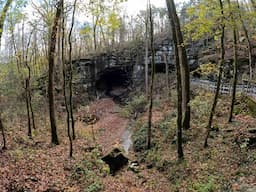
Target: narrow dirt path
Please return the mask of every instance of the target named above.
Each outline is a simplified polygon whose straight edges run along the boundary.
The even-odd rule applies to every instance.
[[[91,103],[89,111],[95,115],[100,119],[93,125],[96,132],[97,130],[97,142],[102,146],[103,154],[110,150],[115,146],[122,146],[123,139],[126,132],[129,127],[129,119],[124,118],[119,116],[120,106],[113,101],[113,100],[109,98],[105,98]],[[104,192],[131,192],[154,192],[158,191],[165,192],[169,192],[169,182],[162,174],[157,171],[153,169],[147,169],[144,165],[140,165],[140,169],[139,173],[135,173],[125,168],[120,171],[114,176],[106,176],[103,180],[104,188]],[[135,158],[132,152],[128,154],[128,155],[131,160]]]
[[[34,136],[33,140],[27,138],[26,132],[25,128],[21,130],[15,128],[7,131],[8,151],[0,151],[0,191],[6,192],[13,191],[29,191],[38,192],[53,191],[76,192],[85,191],[83,184],[80,185],[76,183],[76,180],[72,179],[72,174],[76,165],[80,166],[80,163],[86,161],[88,156],[86,150],[92,146],[92,142],[90,133],[91,125],[86,126],[81,120],[76,122],[77,139],[73,142],[74,148],[73,160],[68,158],[69,145],[66,133],[66,128],[65,124],[59,124],[58,131],[61,140],[61,144],[57,146],[53,146],[49,145],[50,132],[47,126],[40,126],[37,132]],[[138,174],[128,170],[126,166],[114,176],[107,175],[98,177],[103,185],[103,192],[154,192],[158,191],[165,192],[169,192],[169,181],[155,169],[147,169],[142,164]],[[102,99],[91,103],[89,110],[94,113],[100,118],[93,126],[96,133],[97,142],[102,146],[103,153],[108,151],[116,144],[121,145],[122,137],[129,123],[129,119],[121,118],[118,112],[120,107],[110,99]],[[80,115],[85,114],[85,110],[81,110]],[[134,160],[129,155],[130,159]]]
[[[97,132],[96,137],[96,142],[100,144],[104,153],[110,150],[115,146],[117,145],[121,145],[122,139],[123,134],[124,134],[128,127],[129,120],[120,116],[119,113],[120,108],[118,104],[117,104],[110,98],[103,98],[105,99],[98,100],[94,102],[90,105],[90,110],[89,108],[90,113],[94,114],[97,116],[98,120],[93,126],[93,129]]]

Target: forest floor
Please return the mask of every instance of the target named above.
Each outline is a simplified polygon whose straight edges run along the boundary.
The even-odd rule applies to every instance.
[[[120,147],[122,140],[122,135],[128,126],[132,126],[135,138],[141,136],[139,131],[147,121],[147,111],[141,112],[135,117],[125,115],[126,106],[121,106],[107,98],[96,101],[85,107],[81,107],[76,114],[76,133],[77,137],[74,143],[74,155],[72,159],[68,158],[69,144],[63,119],[58,121],[58,132],[61,144],[57,146],[50,145],[50,135],[48,119],[37,119],[38,129],[33,131],[33,140],[27,138],[25,125],[7,126],[7,151],[0,151],[0,191],[6,192],[13,191],[49,191],[75,191],[96,192],[100,191],[111,192],[163,192],[178,191],[185,192],[230,191],[251,192],[256,191],[256,152],[255,147],[248,139],[247,128],[255,128],[256,120],[250,115],[246,113],[237,114],[232,124],[226,123],[229,101],[226,96],[221,97],[214,121],[216,131],[212,132],[207,150],[203,148],[203,140],[205,136],[205,130],[212,94],[200,90],[194,91],[191,104],[192,110],[192,116],[191,129],[184,132],[184,146],[185,160],[177,163],[175,132],[176,123],[175,112],[176,106],[175,93],[169,100],[157,97],[154,103],[153,118],[153,148],[147,152],[139,151],[135,152],[131,151],[128,155],[130,160],[138,160],[140,165],[138,173],[131,171],[125,167],[114,176],[109,175],[108,167],[99,159],[114,146]],[[97,119],[92,126],[83,122],[87,114],[95,114]],[[95,134],[95,141],[92,135],[92,129]]]
[[[162,174],[155,170],[150,170],[144,169],[138,174],[128,170],[125,168],[114,176],[110,176],[106,167],[100,161],[100,157],[107,152],[114,146],[120,146],[122,135],[128,125],[128,119],[122,117],[117,113],[120,109],[119,105],[114,103],[112,99],[103,99],[94,102],[88,107],[81,108],[75,116],[82,121],[76,121],[76,128],[77,138],[74,142],[74,155],[72,159],[68,158],[69,145],[64,125],[58,127],[60,141],[61,145],[51,146],[49,143],[50,136],[46,121],[45,126],[33,131],[33,140],[29,139],[26,135],[25,127],[17,128],[8,128],[7,134],[8,148],[6,151],[0,151],[1,156],[0,161],[0,191],[6,192],[27,191],[85,191],[92,192],[102,190],[107,192],[118,191],[132,191],[137,192],[152,191],[168,191],[168,181]],[[96,114],[99,120],[93,125],[88,125],[81,120],[88,114]],[[92,127],[95,133],[96,141],[92,138]],[[81,168],[85,173],[85,177],[81,176]],[[131,160],[135,157],[130,153],[129,157]]]

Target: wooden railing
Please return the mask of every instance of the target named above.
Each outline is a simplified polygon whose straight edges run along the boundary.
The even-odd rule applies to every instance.
[[[254,83],[245,83],[243,84],[238,84],[236,88],[236,92],[238,93],[242,93],[248,96],[250,96],[256,98],[256,84]],[[207,90],[210,91],[216,91],[216,82],[214,82],[207,80],[195,79],[191,79],[191,85],[194,85]],[[220,93],[223,94],[229,94],[231,95],[233,88],[231,84],[227,83],[221,83]]]

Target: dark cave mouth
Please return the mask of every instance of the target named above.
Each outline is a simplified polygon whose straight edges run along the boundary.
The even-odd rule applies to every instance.
[[[119,68],[110,68],[112,69],[107,69],[99,75],[96,81],[96,91],[102,96],[119,97],[123,96],[124,94],[128,92],[128,88],[131,83],[131,78],[128,73],[124,70]]]

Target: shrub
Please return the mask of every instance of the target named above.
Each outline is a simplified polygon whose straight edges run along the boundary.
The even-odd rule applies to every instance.
[[[216,64],[211,63],[207,63],[205,64],[201,64],[199,68],[192,72],[193,76],[194,75],[198,74],[197,75],[201,76],[201,78],[208,79],[216,79],[216,78],[218,74],[218,68]]]
[[[146,145],[147,128],[147,125],[146,124],[142,125],[138,130],[135,130],[132,136],[133,144],[133,148],[135,152],[140,152],[144,150]]]
[[[95,182],[93,183],[86,188],[85,192],[97,192],[103,189],[102,184],[98,182]]]
[[[172,107],[177,108],[178,101],[177,96],[177,91],[175,90],[171,90],[170,96],[171,94],[170,100],[170,104],[171,102],[174,106]]]
[[[210,177],[209,176],[206,182],[198,182],[193,184],[193,191],[198,192],[210,192],[217,191],[218,186],[214,183],[214,180]]]
[[[82,186],[85,190],[85,192],[97,192],[103,189],[101,178],[105,176],[110,173],[108,165],[103,162],[100,158],[100,153],[98,149],[96,148],[91,152],[86,154],[86,155],[85,159],[80,162],[72,167],[72,171],[71,178]]]
[[[146,152],[146,155],[145,159],[146,163],[150,164],[155,167],[158,171],[165,171],[170,165],[171,164],[169,159],[164,158],[161,152],[163,151],[159,149],[159,147],[155,146],[157,147],[155,147],[150,150]]]
[[[164,140],[168,142],[175,137],[176,133],[176,114],[175,112],[171,112],[169,115],[168,113],[164,120],[160,121],[156,126],[158,131],[159,130],[161,135],[163,136],[159,138],[164,138]]]
[[[250,115],[255,118],[256,116],[256,111],[255,106],[256,108],[256,104],[253,100],[246,96],[242,95],[239,97],[238,98],[234,109],[234,113],[237,114],[243,114]]]
[[[127,102],[127,105],[126,106],[122,108],[121,113],[120,111],[121,116],[128,118],[135,114],[136,113],[141,113],[145,111],[145,107],[147,103],[147,101],[144,95],[139,95],[141,96],[135,96],[131,101]]]
[[[211,105],[211,100],[212,96],[211,94],[207,94],[201,93],[192,100],[191,99],[190,104],[194,117],[194,119],[199,119],[197,120],[203,121],[209,116]]]

